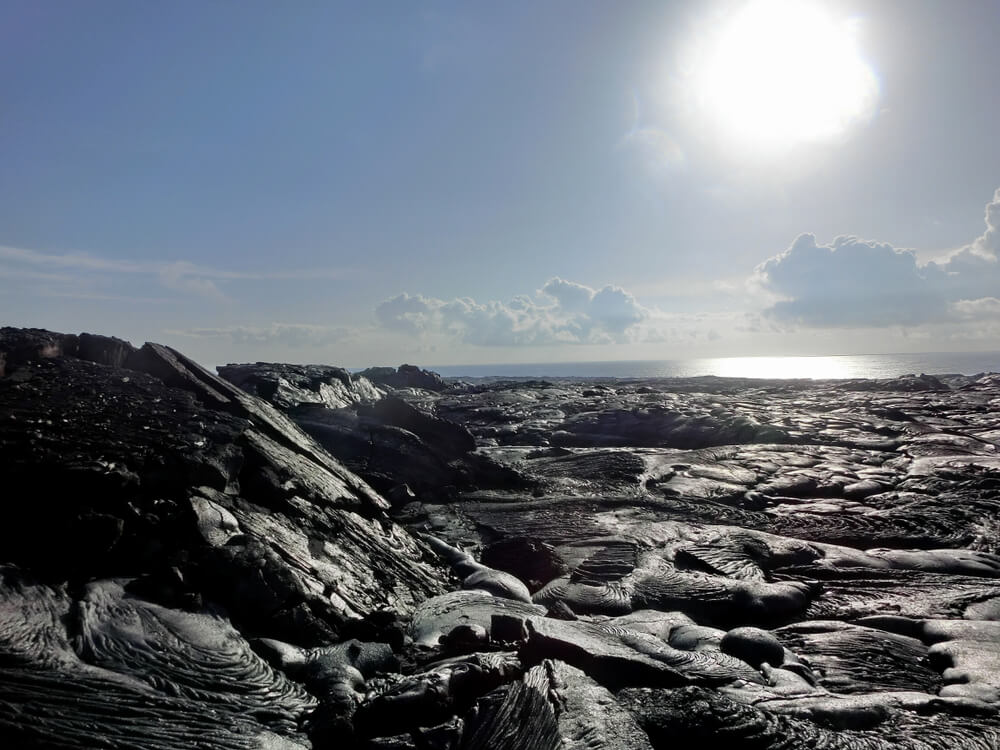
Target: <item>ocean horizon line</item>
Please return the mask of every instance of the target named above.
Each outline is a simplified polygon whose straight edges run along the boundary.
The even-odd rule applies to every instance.
[[[842,354],[834,355],[767,355],[665,359],[543,362],[442,365],[418,365],[448,378],[504,377],[521,378],[613,378],[726,377],[772,379],[830,379],[887,378],[921,374],[937,375],[950,374],[974,375],[979,373],[1000,371],[1000,352],[922,352],[917,353]]]
[[[870,378],[879,379],[921,374],[936,375],[956,374],[969,376],[990,372],[1000,372],[1000,351],[982,352],[937,352],[817,355],[760,355],[663,359],[566,361],[438,365],[423,363],[416,359],[402,358],[393,363],[386,362],[360,367],[347,365],[346,370],[356,374],[372,367],[394,367],[407,363],[436,373],[447,379],[480,378],[540,379],[545,378],[574,379],[640,379],[714,377],[751,379],[824,380]],[[214,363],[208,366],[213,371],[227,363]],[[343,367],[337,362],[315,363]]]

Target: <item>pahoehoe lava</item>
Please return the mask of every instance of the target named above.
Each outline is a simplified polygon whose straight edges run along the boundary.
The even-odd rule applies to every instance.
[[[769,381],[719,378],[453,382],[414,367],[375,368],[356,374],[328,365],[239,364],[211,373],[173,348],[94,335],[5,328],[0,329],[0,450],[3,484],[0,530],[0,746],[15,748],[317,748],[575,750],[724,747],[925,750],[997,748],[1000,736],[1000,375],[923,375],[876,381]]]

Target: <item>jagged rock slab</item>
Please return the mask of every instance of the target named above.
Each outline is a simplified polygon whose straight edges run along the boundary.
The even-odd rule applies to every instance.
[[[253,364],[231,364],[217,368],[220,377],[247,392],[284,409],[306,404],[320,404],[328,408],[335,409],[378,400],[385,394],[363,376],[353,376],[344,368],[321,365],[293,365],[274,363],[257,363]]]
[[[466,716],[458,746],[467,750],[503,748],[507,750],[616,750],[627,748],[634,750],[647,750],[651,748],[647,737],[630,714],[618,704],[612,694],[578,670],[562,662],[547,660],[527,671],[523,678],[496,689],[477,701],[475,709]]]
[[[532,670],[522,680],[501,688],[478,701],[475,713],[466,721],[460,744],[462,750],[557,750],[562,746],[558,724],[547,692],[548,682],[544,673]]]
[[[563,662],[550,660],[542,663],[534,670],[544,670],[549,684],[549,694],[553,696],[558,726],[564,750],[617,750],[624,747],[633,750],[652,750],[648,737],[635,720],[615,699],[612,694],[581,671]]]
[[[317,465],[342,481],[350,491],[339,497],[331,497],[326,500],[339,500],[353,506],[366,506],[383,510],[388,507],[387,502],[356,476],[340,464],[282,413],[268,403],[252,396],[218,377],[177,351],[158,344],[147,343],[130,357],[126,365],[154,375],[167,384],[192,392],[204,404],[250,420],[253,427],[265,437],[300,455],[304,460]]]
[[[299,366],[258,363],[251,365],[229,365],[218,369],[221,376],[248,393],[261,397],[285,414],[325,449],[380,491],[391,496],[403,488],[421,497],[440,497],[441,493],[480,486],[523,487],[526,483],[516,471],[496,464],[487,455],[475,454],[476,441],[465,427],[438,417],[423,407],[384,392],[359,375],[355,376],[340,368],[315,365]],[[185,365],[195,373],[196,367],[188,361]]]
[[[0,383],[0,443],[6,462],[5,523],[0,531],[8,560],[28,564],[57,578],[85,572],[148,576],[178,565],[189,584],[233,611],[239,620],[257,633],[302,642],[330,636],[347,619],[386,607],[408,612],[423,598],[443,591],[446,578],[416,541],[383,514],[387,503],[274,408],[219,379],[172,350],[148,344],[130,357],[132,367],[145,366],[158,376],[67,357],[26,361]],[[230,530],[205,536],[206,512],[225,513]]]

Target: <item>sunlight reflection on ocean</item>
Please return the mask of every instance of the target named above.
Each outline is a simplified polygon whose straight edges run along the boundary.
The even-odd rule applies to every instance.
[[[935,374],[958,373],[969,375],[1000,370],[1000,352],[863,355],[707,358],[684,360],[542,363],[518,364],[426,366],[446,377],[579,378],[640,378],[709,376],[773,379],[823,379],[890,378],[908,374]]]
[[[774,378],[802,378],[823,379],[860,377],[852,374],[854,363],[847,357],[830,356],[824,357],[787,357],[746,357],[720,358],[707,361],[706,366],[709,374],[725,377]]]

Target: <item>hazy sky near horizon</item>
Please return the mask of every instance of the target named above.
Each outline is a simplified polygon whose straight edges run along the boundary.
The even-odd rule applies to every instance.
[[[170,343],[207,364],[261,359],[346,365],[629,360],[720,356],[1000,350],[1000,98],[996,94],[1000,57],[1000,2],[776,0],[323,3],[0,0],[0,323]]]

